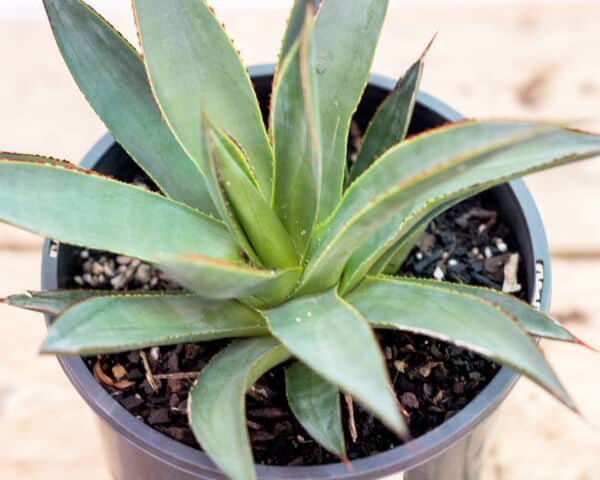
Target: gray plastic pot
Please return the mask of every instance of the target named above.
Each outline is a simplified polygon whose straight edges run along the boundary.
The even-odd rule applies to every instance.
[[[258,477],[264,480],[305,479],[374,479],[386,477],[409,480],[473,480],[479,477],[483,449],[491,421],[499,405],[515,384],[518,375],[503,367],[488,386],[462,410],[442,425],[408,444],[368,458],[354,461],[352,471],[348,471],[340,464],[306,467],[257,467]],[[96,381],[80,357],[64,357],[59,361],[73,385],[100,419],[100,429],[111,473],[116,480],[176,480],[221,479],[225,478],[204,453],[172,440],[139,421],[118,404]],[[534,201],[522,181],[514,181],[490,191],[500,203],[503,216],[515,235],[525,267],[523,283],[532,302],[547,311],[550,301],[550,270],[548,250],[544,229]],[[81,162],[83,166],[129,180],[134,170],[131,161],[110,135],[105,135]],[[42,263],[42,288],[49,289],[69,286],[74,256],[72,247],[45,242]],[[458,113],[429,95],[421,93],[415,110],[412,133],[462,118]],[[366,123],[386,94],[396,84],[393,80],[373,75],[358,111],[358,122]],[[260,66],[250,70],[261,104],[267,106],[273,71],[273,66]]]

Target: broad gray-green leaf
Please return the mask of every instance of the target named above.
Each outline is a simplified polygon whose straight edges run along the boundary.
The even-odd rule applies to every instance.
[[[274,93],[272,117],[272,132],[275,157],[273,207],[295,243],[298,252],[303,255],[310,238],[316,217],[321,189],[322,165],[319,110],[315,66],[314,48],[312,36],[312,17],[309,16],[301,36],[283,66]]]
[[[76,303],[91,298],[99,296],[107,296],[111,295],[111,291],[94,290],[56,290],[54,291],[48,291],[30,292],[12,295],[0,300],[1,302],[14,307],[20,308],[50,315],[57,315]]]
[[[320,290],[336,283],[347,259],[352,255],[352,269],[359,268],[367,272],[379,257],[373,253],[382,243],[387,249],[395,244],[390,238],[404,221],[425,205],[437,206],[436,201],[447,201],[450,194],[457,191],[457,196],[465,195],[464,189],[504,182],[508,176],[517,176],[596,155],[600,152],[600,137],[560,128],[554,125],[491,120],[465,122],[440,128],[406,141],[391,149],[350,186],[338,208],[329,220],[314,233],[309,250],[310,262],[307,267],[300,292],[307,293]],[[355,272],[347,270],[353,277]]]
[[[301,362],[297,362],[286,370],[286,391],[289,405],[296,418],[311,437],[326,449],[340,458],[346,457],[344,435],[342,424],[339,389]]]
[[[580,344],[585,344],[573,335],[565,328],[546,314],[534,308],[516,297],[489,288],[427,279],[407,278],[402,280],[406,282],[410,282],[414,284],[446,289],[452,291],[474,296],[479,297],[496,305],[514,317],[523,327],[529,333],[541,337]]]
[[[313,15],[316,12],[320,3],[320,0],[295,0],[290,15],[282,43],[278,60],[278,72],[281,71],[283,63],[288,55],[291,51],[299,36],[305,23],[308,8],[312,8]]]
[[[255,266],[262,267],[262,263],[256,254],[247,237],[247,236],[235,215],[225,192],[223,180],[219,172],[215,141],[213,137],[215,128],[211,123],[204,111],[201,120],[201,130],[200,134],[201,138],[203,153],[198,160],[200,166],[206,177],[207,188],[214,204],[223,220],[240,247]],[[237,158],[236,152],[228,152],[228,159],[232,155]],[[248,172],[244,165],[240,165],[244,171]]]
[[[308,252],[309,261],[299,293],[306,294],[333,286],[338,280],[344,269],[343,265],[360,245],[387,239],[390,226],[399,218],[404,218],[404,212],[419,196],[424,197],[445,180],[459,175],[464,171],[466,162],[481,162],[492,153],[501,152],[514,143],[531,137],[531,131],[537,132],[531,124],[479,124],[475,122],[466,122],[461,124],[443,127],[395,146],[386,153],[350,186],[339,205],[328,221],[316,230]],[[365,261],[358,265],[366,269]],[[461,131],[467,128],[466,134]]]
[[[231,41],[205,0],[133,0],[144,57],[153,90],[168,123],[185,150],[196,160],[203,154],[200,137],[201,105],[214,123],[236,139],[252,164],[256,178],[265,197],[270,200],[272,185],[273,156],[251,81]]]
[[[340,285],[340,291],[344,293],[355,287],[364,277],[367,273],[371,275],[377,275],[383,272],[394,273],[398,271],[431,222],[445,211],[465,199],[471,196],[470,192],[457,198],[453,197],[449,200],[435,201],[435,208],[431,208],[432,202],[427,202],[428,207],[423,209],[423,215],[415,215],[402,220],[402,235],[390,231],[395,221],[395,217],[383,228],[377,233],[382,233],[383,237],[373,237],[357,250],[348,261]],[[377,244],[377,248],[371,248]]]
[[[259,270],[244,265],[225,262],[195,255],[181,255],[176,257],[166,258],[159,263],[160,268],[178,283],[202,297],[216,299],[228,299],[252,296],[259,297],[266,303],[276,304],[286,299],[293,290],[301,274],[300,267],[279,271]]]
[[[367,318],[375,328],[397,329],[430,336],[468,349],[523,374],[548,391],[571,409],[576,410],[574,403],[535,344],[514,318],[503,310],[482,298],[441,288],[419,284],[409,281],[369,277],[355,290],[346,299]]]
[[[214,302],[195,296],[183,294],[168,295],[156,294],[146,295],[114,295],[89,299],[76,304],[60,315],[50,329],[42,348],[43,353],[78,355],[88,355],[118,352],[158,345],[169,345],[236,337],[258,336],[267,334],[264,320],[259,314],[237,302]]]
[[[364,135],[362,144],[357,156],[356,161],[351,170],[350,181],[354,180],[361,174],[378,158],[387,150],[404,139],[408,132],[414,109],[424,67],[424,58],[431,44],[431,42],[419,59],[409,69],[399,81],[394,89],[379,107],[371,121]]]
[[[297,255],[295,247],[288,233],[279,218],[258,190],[243,168],[243,154],[230,138],[213,130],[214,157],[217,173],[221,181],[222,187],[235,217],[243,229],[254,250],[263,264],[270,268],[288,268],[297,264]]]
[[[353,254],[346,267],[343,282],[345,290],[357,284],[371,268],[389,248],[395,245],[399,248],[405,242],[406,236],[418,229],[424,229],[431,220],[447,209],[463,200],[497,185],[519,177],[562,165],[590,158],[600,154],[600,136],[564,129],[544,134],[528,141],[518,142],[507,150],[501,149],[464,173],[442,183],[436,188],[415,197],[414,201],[403,208]]]
[[[375,50],[388,5],[388,0],[349,0],[339,1],[325,0],[321,6],[316,18],[314,30],[316,53],[316,70],[318,78],[318,103],[321,108],[321,137],[323,141],[323,165],[322,190],[317,219],[318,223],[323,222],[336,207],[341,197],[346,169],[347,140],[352,116],[359,102],[367,82]]]
[[[142,61],[136,50],[100,16],[81,0],[44,0],[51,26],[64,59],[81,91],[115,138],[136,162],[161,189],[166,195],[207,213],[216,213],[208,194],[202,173],[184,152],[164,122],[153,98]]]
[[[245,409],[245,393],[265,372],[291,358],[289,352],[275,339],[268,337],[236,341],[215,356],[208,366],[204,368],[190,393],[188,402],[189,422],[193,432],[205,452],[225,474],[233,480],[255,480],[256,476],[247,429]]]
[[[238,248],[221,222],[206,216],[189,207],[154,193],[77,168],[65,162],[44,163],[28,161],[28,156],[22,161],[0,159],[0,220],[24,229],[62,242],[126,255],[153,262],[162,254],[192,253],[235,262],[240,261]]]
[[[334,290],[322,294],[294,299],[279,307],[265,312],[271,331],[296,357],[323,377],[350,394],[392,430],[401,435],[406,435],[407,431],[394,393],[391,387],[383,357],[372,330],[363,316],[337,295]]]

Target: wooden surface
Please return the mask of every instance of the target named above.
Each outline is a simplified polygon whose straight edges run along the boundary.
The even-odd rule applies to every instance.
[[[396,77],[416,57],[435,31],[441,32],[428,58],[423,87],[470,117],[517,116],[527,118],[550,118],[575,122],[578,127],[600,131],[600,59],[597,53],[600,7],[572,7],[404,8],[399,0],[392,5],[373,70]],[[0,307],[2,330],[0,350],[0,478],[13,480],[62,479],[108,480],[92,415],[70,386],[53,358],[39,357],[36,352],[44,334],[41,316]],[[0,20],[0,56],[3,65],[0,80],[0,149],[45,154],[77,161],[105,130],[72,82],[44,22]],[[527,180],[542,212],[555,256],[553,312],[570,322],[568,326],[592,343],[600,347],[600,259],[589,258],[600,251],[600,217],[596,211],[600,200],[600,160],[534,176]],[[594,480],[600,473],[600,435],[526,380],[521,382],[503,406],[494,437],[490,445],[484,480],[531,480],[544,479]],[[214,4],[248,64],[274,61],[287,12],[283,9],[222,7]],[[543,344],[546,351],[590,422],[600,426],[599,355],[572,346]],[[0,225],[0,296],[39,286],[39,238]],[[130,18],[115,21],[132,38]],[[577,261],[566,258],[574,255],[584,257]]]

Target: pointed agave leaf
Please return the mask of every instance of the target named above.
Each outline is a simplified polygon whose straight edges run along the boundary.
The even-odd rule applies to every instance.
[[[346,265],[340,286],[341,292],[346,292],[355,287],[364,277],[367,273],[371,275],[378,275],[384,271],[392,274],[397,272],[420,239],[431,222],[445,211],[473,195],[469,192],[456,198],[452,197],[448,200],[435,199],[426,203],[427,207],[423,208],[419,214],[403,218],[404,212],[394,217],[378,232],[381,236],[371,238],[353,254]],[[400,219],[402,233],[394,230]]]
[[[425,202],[423,206],[414,213],[406,218],[401,219],[399,229],[396,219],[392,219],[381,231],[380,243],[376,244],[370,240],[360,247],[348,262],[344,276],[341,283],[341,290],[346,291],[359,283],[369,268],[369,275],[374,276],[384,273],[394,274],[398,271],[412,250],[418,243],[430,223],[440,215],[461,202],[496,185],[506,182],[521,175],[545,169],[543,167],[530,172],[518,172],[509,177],[499,178],[447,195],[443,195]],[[355,261],[362,263],[361,268],[355,268]],[[366,261],[361,257],[369,250]],[[550,168],[551,164],[545,167]]]
[[[358,268],[367,273],[379,257],[372,254],[382,244],[388,249],[395,244],[390,238],[404,221],[425,205],[433,205],[437,200],[446,201],[449,194],[455,191],[464,196],[464,189],[477,187],[485,183],[488,187],[506,181],[507,176],[518,176],[597,155],[600,150],[600,137],[560,128],[556,125],[500,121],[470,121],[440,128],[402,143],[390,150],[350,186],[332,217],[316,231],[311,242],[308,255],[309,261],[299,292],[306,294],[334,285],[338,280],[342,269],[341,265],[352,255],[350,271],[347,267],[346,273],[358,279],[363,278],[352,271]],[[348,291],[348,285],[344,284],[343,291]]]
[[[227,198],[224,188],[223,180],[219,174],[218,162],[215,147],[215,142],[213,138],[215,127],[211,125],[210,120],[203,111],[201,119],[201,136],[203,155],[198,159],[200,166],[206,177],[208,190],[213,202],[225,224],[226,224],[235,240],[254,265],[262,268],[262,263],[256,254],[247,237],[247,236],[235,215]],[[242,164],[242,169],[246,170]]]
[[[314,51],[312,39],[312,16],[307,16],[306,25],[296,45],[282,68],[281,75],[275,90],[273,102],[273,138],[275,158],[273,206],[293,240],[299,253],[303,254],[310,239],[317,212],[321,188],[322,169],[319,106],[316,102],[317,92]]]
[[[199,134],[201,121],[201,104],[213,122],[235,138],[249,159],[263,194],[269,201],[272,189],[273,156],[251,81],[231,41],[209,7],[205,0],[133,0],[146,67],[157,101],[175,135],[189,155],[198,162],[203,153]]]
[[[388,0],[353,0],[337,1],[325,0],[321,6],[315,21],[314,34],[316,53],[316,62],[318,103],[321,107],[321,138],[323,138],[323,166],[322,189],[317,222],[322,223],[336,207],[341,197],[346,169],[347,140],[352,116],[358,104],[366,85],[380,32],[388,5]]]
[[[1,300],[1,302],[14,307],[46,314],[51,315],[58,315],[68,308],[81,301],[100,296],[118,295],[118,293],[112,293],[111,291],[101,290],[57,290],[51,291],[28,292],[23,294],[15,294]]]
[[[212,340],[235,337],[258,336],[266,334],[265,322],[259,314],[237,302],[211,302],[196,296],[184,294],[165,295],[161,294],[145,294],[143,295],[114,295],[89,299],[76,304],[60,315],[50,329],[42,349],[44,353],[76,355],[89,355],[119,352],[159,345],[165,345]]]
[[[550,131],[538,138],[533,138],[529,141],[518,142],[506,151],[501,150],[467,172],[445,182],[430,192],[416,197],[414,203],[402,209],[352,255],[346,266],[341,290],[346,291],[356,285],[368,272],[379,273],[384,262],[379,262],[390,248],[397,250],[410,250],[411,234],[420,229],[424,231],[429,223],[440,214],[463,200],[497,185],[507,182],[516,178],[600,155],[600,136],[563,129],[555,132]],[[404,260],[401,253],[391,257],[397,264]]]
[[[176,257],[166,258],[159,263],[160,268],[178,283],[202,297],[214,299],[231,299],[258,295],[267,303],[277,303],[286,299],[293,290],[301,274],[299,267],[281,271],[258,270],[244,265],[236,264],[194,255],[181,255]]]
[[[168,196],[210,214],[217,213],[208,195],[202,173],[184,152],[164,122],[153,98],[142,61],[136,50],[98,14],[81,0],[44,0],[49,19],[57,42],[66,63],[83,94],[117,140],[133,159],[161,189]]]
[[[289,405],[296,418],[313,439],[329,451],[340,458],[346,458],[346,453],[340,403],[340,393],[337,387],[324,379],[308,367],[300,362],[297,362],[286,370],[286,391]]]
[[[431,45],[431,41],[421,56],[409,69],[397,84],[395,88],[388,96],[380,106],[371,121],[364,135],[363,141],[354,165],[351,171],[350,182],[360,175],[378,158],[391,147],[405,139],[408,132],[414,109],[424,67],[424,58]]]
[[[400,435],[406,435],[407,431],[384,364],[383,357],[372,330],[363,316],[337,295],[334,290],[321,294],[292,300],[281,306],[264,312],[272,332],[297,358],[324,378],[349,393],[358,401],[380,419],[386,426]]]
[[[434,189],[449,178],[460,175],[465,169],[465,165],[479,163],[495,153],[502,152],[515,143],[526,141],[539,132],[530,124],[492,124],[486,132],[486,123],[466,122],[440,128],[413,138],[392,148],[350,186],[340,204],[327,222],[319,227],[312,239],[308,254],[309,261],[300,290],[301,294],[310,293],[335,284],[344,269],[343,265],[359,245],[388,239],[388,231],[394,223],[405,218],[405,212],[421,197],[428,201]],[[342,293],[348,290],[347,284],[342,283]],[[359,267],[367,268],[363,261]],[[468,139],[462,142],[461,135]],[[461,130],[467,129],[466,136]]]
[[[369,277],[347,297],[348,301],[364,315],[375,328],[394,329],[427,335],[468,349],[523,374],[548,391],[571,409],[576,410],[574,403],[535,344],[513,317],[493,304],[479,297],[409,281]]]
[[[212,153],[214,164],[224,192],[233,214],[243,229],[254,250],[264,265],[271,268],[286,268],[297,265],[297,255],[292,240],[278,217],[256,187],[242,167],[244,160],[243,154],[232,140],[221,132],[213,129],[212,142]]]
[[[0,220],[24,229],[62,242],[126,255],[152,262],[157,260],[160,254],[192,253],[235,262],[241,261],[238,248],[221,222],[206,216],[191,208],[157,194],[76,167],[66,162],[49,161],[50,163],[31,161],[27,156],[21,161],[0,159]]]
[[[193,432],[205,452],[225,474],[233,480],[255,480],[256,476],[247,429],[245,409],[245,392],[267,371],[289,359],[290,355],[285,348],[272,337],[260,338],[236,341],[215,356],[206,368],[201,373],[189,396],[188,403],[189,420]]]
[[[529,334],[549,339],[570,342],[580,344],[585,344],[573,335],[565,328],[546,314],[534,308],[516,297],[489,288],[427,279],[407,278],[403,278],[402,282],[409,282],[414,284],[439,288],[474,296],[479,297],[499,307],[514,317]]]
[[[344,274],[342,281],[342,290],[346,291],[354,286],[363,278],[365,273],[370,265],[369,275],[375,276],[384,272],[393,274],[398,271],[412,250],[426,231],[429,224],[441,214],[463,201],[494,186],[508,181],[526,173],[531,173],[545,169],[542,167],[530,172],[518,172],[511,176],[482,183],[447,195],[443,195],[425,202],[423,206],[414,213],[407,217],[402,219],[400,228],[396,228],[397,223],[394,218],[381,231],[383,237],[380,244],[376,246],[370,241],[361,246],[349,261],[346,267],[346,272],[352,272],[352,276]],[[355,269],[353,264],[357,260],[363,263],[361,268]],[[366,261],[361,257],[367,249],[371,250]],[[550,164],[544,168],[551,168]]]
[[[277,71],[280,72],[282,70],[282,66],[286,58],[291,51],[299,36],[305,24],[307,12],[316,13],[320,4],[320,0],[295,0],[288,22],[282,43],[278,59],[278,66]],[[277,73],[275,77],[279,77]]]

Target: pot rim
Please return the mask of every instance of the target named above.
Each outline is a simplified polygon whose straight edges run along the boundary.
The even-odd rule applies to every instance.
[[[294,467],[256,465],[258,478],[266,480],[285,479],[337,479],[352,480],[369,476],[376,478],[411,470],[441,454],[467,435],[490,416],[513,388],[520,376],[504,366],[486,387],[470,402],[453,417],[431,431],[402,446],[352,462],[353,470],[348,472],[342,464]],[[129,442],[149,455],[192,475],[207,475],[217,478],[226,478],[204,453],[172,439],[138,420],[108,394],[94,378],[80,357],[58,357],[59,362],[74,387],[97,415]],[[543,286],[538,299],[540,308],[544,311],[549,311],[551,277],[548,246],[542,220],[534,201],[524,182],[520,179],[509,182],[510,192],[514,197],[528,228],[533,260],[536,266],[541,265],[543,269]],[[42,289],[57,289],[58,255],[49,253],[54,242],[45,240],[42,254]],[[417,98],[419,103],[450,121],[459,121],[465,117],[428,93],[420,92]],[[110,134],[106,134],[94,146],[81,162],[82,167],[91,168],[116,142]],[[386,90],[394,89],[396,81],[388,77],[372,74],[368,85]],[[269,64],[248,68],[251,78],[268,77],[274,75],[274,66]],[[530,288],[532,297],[536,296],[535,288]]]

